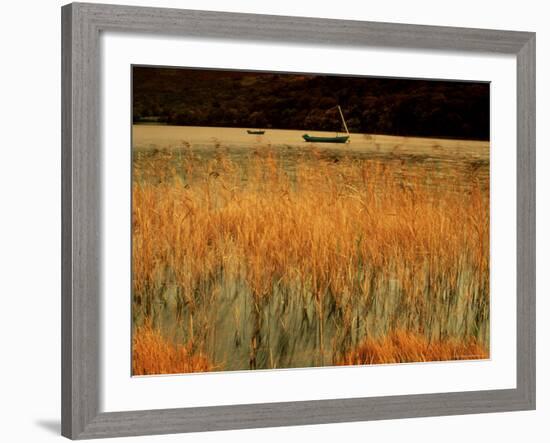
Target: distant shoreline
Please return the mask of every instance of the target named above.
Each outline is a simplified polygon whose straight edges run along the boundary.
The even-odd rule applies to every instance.
[[[133,122],[132,125],[137,127],[142,126],[158,126],[174,128],[182,128],[229,129],[240,129],[244,132],[251,129],[258,129],[265,130],[265,136],[269,136],[269,132],[278,131],[289,131],[305,133],[314,134],[345,134],[345,132],[339,131],[327,131],[311,129],[281,128],[265,128],[243,127],[221,126],[203,126],[181,125],[177,125],[164,122],[152,122]],[[434,135],[433,136],[408,135],[384,133],[360,133],[350,132],[351,137],[391,137],[405,139],[418,139],[450,141],[454,140],[464,142],[486,143],[490,143],[492,140],[480,139],[457,138],[455,137]],[[248,134],[252,137],[255,134]],[[255,135],[260,137],[263,135]]]

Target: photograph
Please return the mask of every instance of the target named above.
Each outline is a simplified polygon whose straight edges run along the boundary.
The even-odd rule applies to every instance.
[[[420,443],[547,443],[550,418],[550,364],[549,279],[545,278],[550,240],[549,174],[543,168],[550,160],[549,114],[550,26],[544,2],[529,0],[517,5],[469,0],[444,7],[437,0],[372,2],[208,0],[83,0],[34,0],[4,3],[2,91],[3,152],[0,159],[2,294],[2,441],[13,443],[55,443],[98,440],[127,443],[333,443],[339,440]]]
[[[380,77],[132,65],[131,70],[132,143],[131,148],[131,302],[132,310],[131,367],[133,376],[388,364],[490,359],[490,82],[475,81]]]

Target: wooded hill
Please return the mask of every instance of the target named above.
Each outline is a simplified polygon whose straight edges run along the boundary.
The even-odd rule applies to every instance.
[[[321,75],[306,75],[166,68],[133,67],[133,122],[157,121],[175,125],[209,126],[339,131],[343,130],[336,106],[340,103],[350,132],[488,140],[490,132],[489,83],[414,80],[364,77],[348,77]]]

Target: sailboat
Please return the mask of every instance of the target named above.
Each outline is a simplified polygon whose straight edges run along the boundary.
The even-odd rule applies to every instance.
[[[305,141],[308,142],[334,143],[346,143],[350,142],[350,134],[346,123],[341,109],[338,104],[338,109],[347,135],[343,136],[339,136],[337,135],[333,137],[313,136],[306,134],[302,136]]]

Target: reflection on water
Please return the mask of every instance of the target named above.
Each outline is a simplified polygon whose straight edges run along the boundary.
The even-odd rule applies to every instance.
[[[274,286],[272,296],[260,308],[259,314],[251,301],[252,297],[247,285],[229,282],[211,288],[212,299],[205,301],[203,305],[194,306],[192,315],[187,306],[178,305],[174,288],[168,289],[162,302],[158,302],[153,309],[152,316],[154,325],[160,328],[165,336],[179,343],[186,343],[190,335],[190,318],[192,318],[195,338],[204,339],[206,353],[217,368],[225,370],[237,370],[250,369],[250,344],[256,336],[259,343],[255,364],[256,368],[268,368],[311,367],[329,365],[357,346],[367,337],[383,337],[394,328],[398,327],[416,330],[423,327],[430,332],[431,338],[476,336],[481,343],[489,343],[489,326],[488,317],[479,324],[475,317],[481,313],[469,308],[471,279],[467,273],[459,275],[458,293],[437,294],[448,299],[448,304],[444,306],[434,301],[423,316],[402,308],[406,293],[395,279],[380,285],[369,296],[343,306],[333,294],[325,295],[322,319],[317,312],[314,295],[305,293],[298,296],[296,290]],[[137,324],[141,323],[142,317],[138,314],[135,318]],[[325,344],[322,353],[320,347],[321,341]]]

